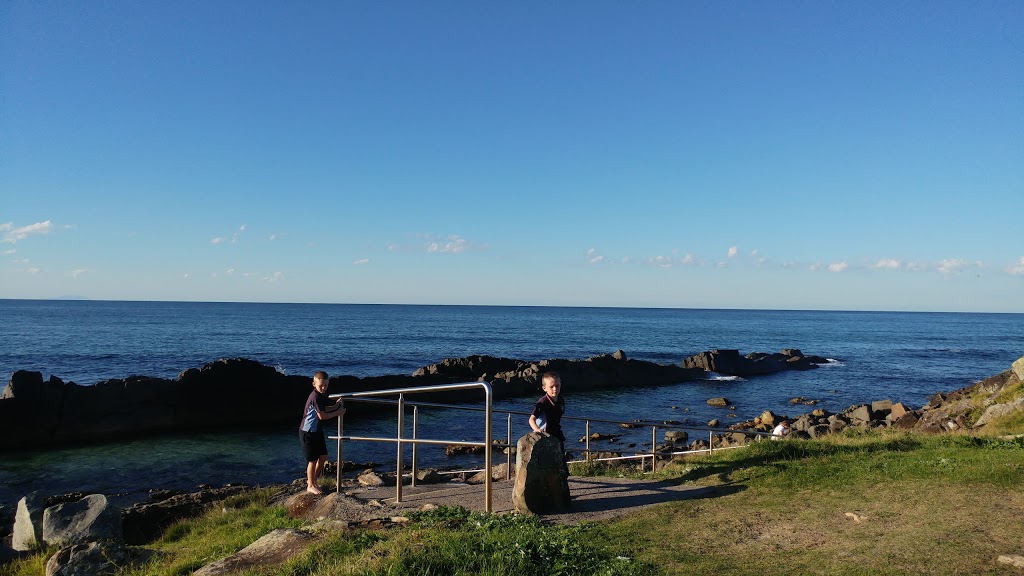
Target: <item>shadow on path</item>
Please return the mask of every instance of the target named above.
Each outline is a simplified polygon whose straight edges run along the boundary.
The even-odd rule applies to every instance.
[[[735,493],[744,489],[743,485],[733,485],[710,487],[693,487],[671,482],[605,477],[570,477],[570,490],[573,496],[573,507],[567,511],[543,515],[545,521],[569,524],[617,517],[638,509],[662,503],[688,499],[716,497]],[[395,486],[356,490],[347,493],[363,501],[377,500],[398,512],[418,509],[428,503],[440,506],[461,506],[474,511],[485,510],[485,491],[483,485],[449,483],[413,487],[403,486],[402,502],[396,503],[394,499]],[[492,511],[497,513],[512,511],[512,481],[501,481],[492,483]]]

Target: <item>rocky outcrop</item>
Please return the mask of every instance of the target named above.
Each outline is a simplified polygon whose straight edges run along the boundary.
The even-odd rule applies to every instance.
[[[160,535],[167,526],[181,519],[198,515],[212,503],[240,494],[251,489],[247,486],[240,483],[219,488],[207,488],[194,493],[170,495],[157,501],[136,504],[124,510],[122,514],[122,531],[125,542],[135,545],[148,543]]]
[[[218,360],[183,372],[174,380],[137,376],[101,382],[93,386],[83,386],[52,376],[46,381],[40,372],[15,371],[0,397],[0,451],[107,440],[148,433],[283,422],[296,418],[296,406],[301,406],[310,390],[310,376],[287,376],[254,361],[239,358]],[[394,375],[360,378],[343,374],[331,378],[328,393],[368,391],[468,381],[490,381],[494,400],[537,394],[540,375],[549,370],[558,371],[566,390],[577,391],[671,384],[704,378],[707,370],[738,375],[764,374],[783,369],[808,369],[828,360],[792,349],[771,355],[756,353],[741,357],[736,350],[712,350],[684,360],[682,366],[629,359],[622,350],[585,359],[553,359],[536,362],[479,355],[447,359],[421,368],[410,375]],[[420,400],[441,402],[464,401],[474,391],[451,391],[418,396]],[[382,408],[374,405],[354,403],[349,408],[350,415]],[[226,390],[233,408],[227,412],[220,408]]]
[[[311,389],[309,376],[286,376],[269,367],[247,359],[221,359],[183,372],[174,380],[138,376],[101,382],[93,386],[81,386],[52,376],[46,381],[39,372],[16,371],[0,396],[0,450],[100,441],[145,433],[282,422],[297,419],[297,407],[301,407]],[[328,393],[366,391],[468,381],[490,381],[494,399],[536,394],[542,372],[557,369],[566,388],[580,390],[674,383],[703,377],[703,371],[628,359],[622,351],[583,360],[550,360],[535,362],[480,356],[446,360],[422,368],[411,375],[395,375],[361,378],[344,375],[331,377]],[[425,401],[461,401],[474,392],[458,391],[418,396]],[[373,405],[352,403],[350,415],[374,409]],[[225,412],[221,407],[226,390],[233,409]]]
[[[828,363],[829,359],[818,356],[805,356],[799,349],[785,349],[778,353],[772,354],[756,352],[741,356],[738,350],[724,349],[715,349],[686,358],[681,363],[684,368],[695,368],[726,375],[745,377],[770,374],[788,370],[807,370],[816,368],[820,364]]]

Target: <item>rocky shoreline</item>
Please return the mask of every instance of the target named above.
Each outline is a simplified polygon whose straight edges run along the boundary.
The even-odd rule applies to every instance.
[[[186,369],[175,380],[138,376],[105,381],[92,386],[83,386],[52,376],[46,381],[40,372],[16,371],[0,396],[0,451],[98,442],[133,435],[224,427],[240,424],[269,424],[294,420],[295,406],[301,406],[309,392],[309,375],[288,376],[250,359],[218,359],[199,368]],[[420,368],[410,375],[389,375],[363,378],[339,374],[330,378],[329,393],[366,391],[471,381],[490,381],[494,399],[529,396],[537,392],[540,373],[556,369],[566,384],[576,390],[599,390],[670,384],[703,379],[709,371],[738,376],[754,376],[789,370],[809,370],[829,361],[825,357],[804,355],[800,350],[787,349],[775,354],[753,353],[742,357],[737,350],[710,350],[668,365],[627,358],[622,350],[585,359],[551,359],[537,362],[477,355],[446,360]],[[428,394],[423,399],[442,403],[464,400],[476,391]],[[363,404],[351,407],[353,414],[374,409]],[[226,397],[233,409],[225,412],[221,403]]]
[[[14,557],[37,546],[46,539],[77,538],[54,528],[64,514],[85,514],[98,519],[88,529],[103,535],[102,541],[75,544],[56,553],[49,562],[91,562],[92,555],[104,562],[114,551],[126,559],[146,549],[124,547],[144,545],[158,537],[164,528],[178,519],[196,515],[214,503],[225,502],[254,488],[240,484],[231,484],[218,488],[206,486],[194,493],[182,494],[152,489],[150,501],[122,510],[112,507],[102,495],[71,494],[48,497],[33,493],[19,501],[16,517],[5,512],[0,534],[6,537],[1,556]],[[954,392],[935,394],[925,406],[915,410],[887,400],[852,406],[839,414],[820,409],[794,416],[785,416],[766,411],[753,420],[735,424],[711,438],[714,448],[751,442],[749,431],[767,432],[782,417],[793,421],[792,439],[815,438],[851,427],[878,428],[887,427],[933,433],[981,430],[994,419],[1024,411],[1024,397],[1018,393],[1024,378],[1024,361],[1024,356],[1013,363],[1011,369]],[[332,508],[336,517],[340,501],[349,502],[335,493],[318,502],[303,491],[304,479],[271,488],[278,493],[276,500],[286,506],[292,516],[300,513],[320,519],[322,509]],[[343,479],[345,486],[379,485],[388,480],[364,468],[369,465],[345,462],[345,471],[364,470],[357,479]],[[349,503],[342,516],[356,518],[360,522],[389,521],[387,517],[377,518],[365,509],[354,510]],[[666,445],[658,447],[659,451],[675,447],[675,440],[686,436],[666,432]],[[441,481],[433,471],[423,469],[421,482]],[[704,440],[696,440],[687,447],[692,450],[706,447]],[[482,472],[473,479],[461,478],[463,482],[483,481]],[[667,455],[660,461],[666,463],[673,458]],[[13,529],[8,537],[7,529],[13,522]]]

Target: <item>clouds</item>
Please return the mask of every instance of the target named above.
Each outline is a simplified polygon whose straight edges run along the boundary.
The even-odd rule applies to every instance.
[[[1024,255],[1015,262],[1006,267],[1005,271],[1009,274],[1013,276],[1017,276],[1024,275]]]
[[[587,265],[600,266],[615,264],[628,265],[647,265],[659,268],[669,268],[685,266],[708,267],[712,269],[740,268],[747,267],[767,270],[825,272],[836,274],[878,271],[882,272],[921,273],[931,272],[950,277],[960,274],[970,269],[985,270],[990,268],[982,261],[957,258],[941,259],[933,262],[921,261],[909,261],[889,257],[863,260],[857,263],[845,260],[802,262],[793,259],[773,260],[765,256],[759,248],[743,253],[738,245],[726,249],[727,259],[707,259],[688,253],[680,257],[680,250],[672,249],[671,255],[637,256],[607,256],[590,247],[583,258]],[[1000,269],[1004,273],[1011,276],[1024,276],[1024,256]]]
[[[53,223],[49,220],[15,228],[12,222],[0,224],[0,231],[3,235],[0,242],[5,243],[14,243],[26,239],[30,236],[35,235],[44,235],[50,233],[53,228]]]
[[[488,250],[488,245],[473,241],[458,234],[440,235],[424,233],[418,233],[411,236],[415,239],[405,243],[390,241],[385,244],[388,252],[415,252],[431,254],[461,254],[471,252]]]
[[[446,237],[440,237],[429,235],[418,235],[424,242],[424,247],[427,253],[452,253],[457,254],[473,250],[485,249],[487,245],[477,245],[458,235],[450,235]]]

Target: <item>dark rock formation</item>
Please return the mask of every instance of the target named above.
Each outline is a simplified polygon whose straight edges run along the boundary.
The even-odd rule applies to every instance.
[[[148,543],[158,537],[166,527],[178,520],[200,514],[212,503],[240,494],[252,488],[238,484],[219,488],[210,488],[193,493],[174,495],[157,502],[136,504],[122,511],[121,522],[124,541],[129,544],[136,545]]]
[[[716,349],[698,354],[684,359],[680,364],[686,368],[697,368],[707,371],[721,374],[745,377],[770,374],[787,370],[807,370],[816,368],[818,364],[828,363],[828,359],[818,356],[805,356],[799,349],[785,349],[775,354],[770,354],[755,352],[742,357],[738,350],[724,350]]]
[[[183,372],[174,380],[136,376],[108,381],[92,386],[82,386],[53,377],[44,381],[40,372],[16,371],[0,397],[0,450],[101,441],[145,433],[273,423],[295,419],[311,389],[309,376],[286,376],[269,367],[247,359],[221,359]],[[490,381],[494,399],[537,394],[540,374],[548,370],[558,370],[567,389],[581,390],[674,383],[703,377],[703,371],[627,359],[621,351],[584,360],[549,360],[536,363],[485,356],[450,359],[419,369],[412,375],[395,375],[361,378],[344,375],[331,378],[328,393],[367,391],[470,381]],[[418,400],[442,402],[463,401],[474,391],[455,391],[417,396]],[[375,409],[374,405],[351,403],[349,416]],[[223,410],[224,390],[232,405],[232,410]]]
[[[40,372],[15,371],[0,397],[0,451],[100,441],[147,433],[275,423],[298,419],[298,412],[310,390],[310,376],[287,376],[254,361],[239,358],[218,360],[183,372],[174,380],[137,376],[101,382],[93,386],[81,386],[53,376],[44,381]],[[331,377],[328,393],[368,391],[471,381],[490,381],[494,400],[538,394],[540,374],[550,370],[558,371],[567,392],[671,384],[703,378],[707,369],[726,374],[748,375],[787,369],[811,369],[825,358],[802,355],[799,350],[784,350],[778,354],[752,354],[742,358],[737,351],[714,350],[686,359],[683,367],[629,359],[622,350],[581,360],[555,359],[533,362],[479,355],[446,360],[423,367],[410,375],[391,375],[362,378],[345,375]],[[461,390],[418,395],[416,400],[441,402],[464,401],[479,393]],[[349,408],[349,416],[385,408],[380,406],[353,402]],[[233,409],[224,411],[222,404],[225,391]]]

